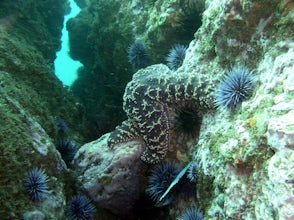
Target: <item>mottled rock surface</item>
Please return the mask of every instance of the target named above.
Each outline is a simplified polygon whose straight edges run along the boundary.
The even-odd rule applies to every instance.
[[[139,159],[142,152],[142,144],[135,141],[122,144],[117,148],[111,151],[107,145],[107,140],[110,134],[106,134],[99,139],[90,143],[83,145],[78,152],[75,158],[74,163],[81,173],[78,178],[82,188],[89,197],[94,201],[97,206],[104,208],[122,217],[130,214],[131,211],[135,202],[139,198],[141,175],[144,163]]]
[[[189,71],[194,68],[205,69],[214,74],[221,74],[234,65],[243,64],[254,70],[259,79],[253,96],[247,101],[243,102],[240,108],[232,112],[226,112],[222,111],[204,115],[198,143],[191,149],[193,157],[200,165],[201,174],[197,186],[197,207],[203,207],[207,219],[293,219],[293,213],[293,124],[293,103],[294,99],[293,86],[294,59],[293,40],[293,27],[294,23],[293,18],[293,6],[285,1],[273,1],[269,4],[261,1],[223,1],[209,1],[208,8],[204,13],[203,25],[195,35],[195,40],[191,42],[182,70]]]

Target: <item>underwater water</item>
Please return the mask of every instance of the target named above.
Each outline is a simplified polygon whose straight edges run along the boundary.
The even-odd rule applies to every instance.
[[[294,220],[294,4],[292,0],[85,0],[0,0],[0,220],[232,220]]]
[[[77,6],[74,0],[70,0],[70,5],[71,9],[70,13],[64,16],[64,22],[62,31],[62,35],[61,42],[62,40],[61,50],[56,53],[56,58],[54,62],[55,72],[56,76],[62,81],[64,85],[69,86],[77,79],[77,71],[82,65],[79,61],[75,61],[70,57],[69,52],[69,41],[68,32],[66,29],[66,23],[70,18],[74,17],[79,13],[81,9]]]

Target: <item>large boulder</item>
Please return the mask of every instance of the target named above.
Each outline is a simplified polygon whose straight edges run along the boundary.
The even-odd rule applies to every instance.
[[[141,175],[144,165],[140,158],[142,151],[142,143],[134,141],[121,144],[111,150],[107,145],[108,133],[97,140],[83,145],[79,150],[74,160],[75,167],[79,169],[80,174],[78,180],[81,185],[82,190],[94,201],[97,206],[106,209],[119,216],[125,216],[130,215],[136,200],[138,199],[141,190],[140,187]]]

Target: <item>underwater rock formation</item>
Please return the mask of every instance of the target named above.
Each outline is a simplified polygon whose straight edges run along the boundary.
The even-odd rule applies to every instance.
[[[269,4],[262,1],[226,1],[224,5],[218,1],[211,1],[203,17],[203,26],[199,29],[189,47],[182,67],[183,71],[188,71],[195,67],[202,69],[209,69],[216,74],[221,73],[235,65],[245,63],[254,70],[254,74],[258,77],[258,82],[252,96],[233,112],[221,111],[204,115],[198,141],[192,150],[192,157],[198,162],[200,173],[197,184],[197,202],[199,207],[204,207],[206,219],[293,219],[293,131],[293,102],[294,98],[293,87],[293,74],[294,46],[292,37],[294,24],[293,19],[293,5],[278,1],[273,1]],[[223,65],[222,69],[219,65]]]
[[[232,112],[219,110],[204,113],[202,123],[197,142],[189,148],[187,153],[199,164],[195,200],[190,204],[185,201],[178,201],[177,206],[169,207],[170,216],[174,217],[176,212],[183,209],[188,205],[193,205],[199,208],[207,219],[289,219],[293,218],[293,126],[293,70],[294,51],[293,34],[293,6],[285,1],[274,1],[270,3],[262,1],[229,1],[222,2],[213,0],[207,2],[207,7],[203,15],[203,24],[195,34],[195,38],[188,47],[183,65],[175,73],[178,77],[183,73],[193,75],[201,73],[214,80],[220,79],[233,66],[241,64],[254,71],[257,81],[253,94]],[[149,137],[141,137],[139,126],[130,133],[130,123],[142,123],[135,118],[137,113],[142,117],[144,116],[136,106],[132,106],[125,95],[124,101],[130,105],[125,107],[126,111],[131,120],[123,123],[110,137],[118,135],[121,141],[126,141],[130,138],[148,142]],[[133,80],[127,87],[126,94],[133,90],[134,98],[130,101],[145,100],[140,98],[142,91],[146,91],[144,86],[140,87],[140,80],[136,85],[143,90],[130,89]],[[138,76],[148,68],[135,73],[134,78]],[[165,71],[160,71],[164,77],[169,78]],[[111,144],[115,143],[115,139],[110,139]],[[143,83],[146,87],[150,84]],[[219,83],[215,82],[215,88]]]
[[[78,78],[72,87],[74,93],[86,107],[85,111],[87,124],[96,130],[91,134],[85,132],[89,137],[89,141],[95,140],[102,135],[113,130],[115,126],[125,120],[126,118],[122,108],[122,102],[121,98],[124,92],[124,88],[127,83],[131,79],[134,72],[132,66],[128,61],[128,49],[133,42],[140,39],[145,44],[149,57],[148,64],[165,63],[165,59],[171,47],[176,44],[181,44],[187,46],[192,39],[195,32],[201,25],[201,14],[204,9],[204,0],[198,0],[197,2],[176,0],[170,1],[163,0],[157,1],[152,0],[142,1],[130,1],[126,0],[116,1],[101,0],[97,1],[80,1],[77,3],[82,3],[86,5],[78,16],[69,20],[67,24],[67,28],[69,32],[70,50],[71,56],[83,63],[84,68],[79,71]]]
[[[89,196],[95,204],[112,212],[122,217],[130,214],[131,211],[135,202],[139,197],[141,173],[143,169],[143,164],[139,159],[142,152],[141,144],[135,141],[124,144],[120,144],[120,146],[114,150],[110,150],[107,145],[107,140],[110,134],[106,134],[99,139],[90,143],[83,145],[79,150],[75,158],[74,163],[81,173],[78,179],[83,189]]]
[[[65,195],[64,185],[65,181],[63,175],[68,172],[65,165],[56,149],[54,141],[57,136],[56,117],[62,117],[70,127],[70,133],[76,141],[83,139],[79,132],[80,126],[78,122],[81,118],[82,112],[74,97],[64,88],[54,73],[53,63],[56,56],[56,52],[60,47],[60,41],[63,18],[69,8],[66,0],[28,1],[18,0],[14,1],[2,0],[0,4],[0,122],[1,126],[0,133],[0,146],[1,150],[0,157],[1,164],[0,171],[0,195],[1,199],[0,208],[0,219],[30,219],[34,218],[63,219]],[[24,182],[27,172],[34,168],[44,169],[48,177],[47,189],[42,201],[36,202],[32,201],[26,192]]]
[[[2,0],[0,4],[0,137],[1,141],[0,194],[0,219],[64,219],[66,199],[75,194],[83,192],[93,200],[97,210],[96,219],[116,219],[125,217],[137,207],[153,210],[153,204],[148,204],[142,195],[147,186],[146,175],[153,165],[143,163],[140,158],[144,150],[143,159],[150,162],[177,160],[182,165],[192,161],[197,163],[197,180],[194,184],[196,193],[193,198],[180,197],[171,205],[160,209],[159,219],[174,219],[191,206],[202,213],[204,218],[212,220],[227,219],[245,219],[289,220],[294,218],[294,136],[294,75],[294,18],[294,6],[292,1],[284,0],[265,1],[261,0],[191,0],[187,1],[167,0],[127,1],[91,0],[79,1],[84,6],[82,14],[67,24],[76,48],[72,51],[76,59],[81,59],[86,67],[79,72],[81,77],[73,87],[74,93],[87,100],[88,122],[93,122],[93,126],[83,127],[83,108],[55,77],[52,64],[60,44],[61,27],[67,4],[66,0],[28,1],[18,0],[14,1]],[[251,96],[231,111],[215,109],[211,110],[213,101],[213,88],[217,88],[220,80],[233,66],[241,65],[253,71],[257,81]],[[131,77],[133,73],[127,59],[127,48],[136,39],[143,40],[152,59],[150,64],[163,62],[171,46],[177,43],[188,45],[182,67],[172,72],[162,64],[154,65],[140,70]],[[66,121],[70,136],[79,143],[83,142],[83,134],[99,131],[99,135],[119,125],[117,130],[81,147],[68,170],[53,142],[57,136],[56,116]],[[172,126],[176,108],[181,99],[185,102],[192,102],[199,108],[202,120],[196,135],[189,142],[177,138]],[[34,203],[27,194],[23,182],[26,172],[35,167],[44,170],[48,179],[44,200]],[[115,214],[113,218],[106,217],[105,210]],[[156,129],[149,134],[146,125]],[[126,121],[122,106],[122,102],[128,117]],[[110,150],[107,145],[108,138],[113,146]],[[197,81],[206,81],[201,88]],[[152,121],[147,117],[151,108]],[[129,81],[124,98],[122,98],[126,85]],[[78,180],[71,178],[73,174],[78,175]],[[156,127],[158,120],[165,122]],[[137,198],[144,203],[136,203]],[[163,138],[155,141],[151,138]],[[202,8],[198,12],[197,5]]]
[[[213,177],[214,188],[218,193],[214,195],[210,195],[212,200],[207,201],[208,205],[207,215],[212,219],[217,219],[217,215],[224,219],[228,218],[257,219],[261,218],[272,219],[292,219],[294,215],[293,204],[294,199],[293,190],[293,174],[294,138],[293,134],[294,116],[293,107],[294,99],[292,75],[293,71],[294,47],[286,48],[281,54],[281,45],[279,42],[265,54],[264,59],[258,64],[257,73],[260,77],[260,84],[251,100],[243,103],[237,114],[222,113],[205,115],[202,123],[205,128],[201,130],[198,144],[194,154],[195,159],[201,164],[201,168],[205,176]],[[198,181],[197,187],[201,188],[201,184],[207,184],[206,179]],[[274,55],[280,51],[278,56]],[[202,199],[206,195],[202,194]]]

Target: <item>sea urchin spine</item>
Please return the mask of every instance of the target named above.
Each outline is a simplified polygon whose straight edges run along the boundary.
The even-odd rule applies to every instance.
[[[183,214],[176,219],[179,220],[203,220],[203,216],[202,212],[201,212],[196,209],[192,208],[188,208],[182,213]]]

